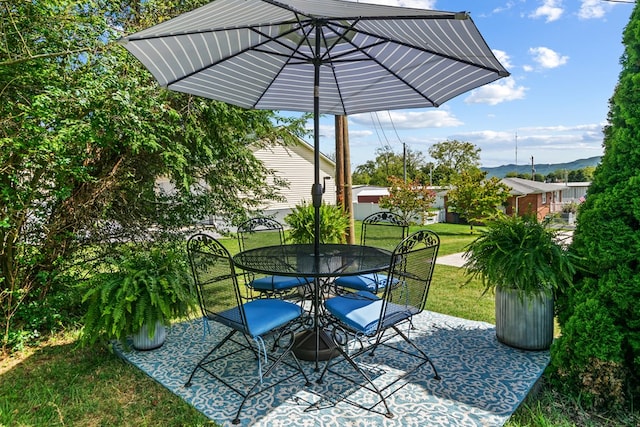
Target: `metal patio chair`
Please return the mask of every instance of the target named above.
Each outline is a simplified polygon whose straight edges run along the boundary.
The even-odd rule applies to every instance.
[[[440,376],[429,356],[410,339],[408,331],[403,331],[404,327],[413,328],[412,317],[422,312],[425,307],[439,247],[439,237],[431,231],[422,230],[412,234],[399,243],[391,256],[391,264],[387,273],[389,280],[397,281],[397,286],[385,288],[381,297],[369,291],[360,291],[336,296],[325,301],[327,320],[326,328],[337,345],[333,352],[342,356],[331,359],[326,364],[318,381],[321,383],[328,371],[358,384],[358,382],[346,376],[343,371],[335,368],[337,364],[347,361],[366,382],[362,385],[372,392],[377,394],[379,398],[375,403],[349,402],[364,409],[372,410],[382,402],[387,417],[393,416],[386,402],[385,392],[396,383],[399,379],[385,385],[381,390],[355,360],[366,352],[373,356],[377,348],[382,345],[412,356],[418,359],[419,363],[406,371],[405,377],[415,370],[428,363],[433,370],[435,379],[439,380]],[[401,346],[402,342],[408,343],[408,348]],[[399,336],[403,341],[390,339]],[[355,350],[348,351],[355,344]]]
[[[259,247],[281,245],[284,243],[284,232],[282,224],[273,219],[265,217],[256,217],[250,219],[239,226],[237,230],[237,235],[240,251],[243,251]],[[307,295],[309,286],[313,284],[313,278],[284,276],[262,275],[247,271],[243,271],[245,282],[250,290],[254,290],[265,296],[277,296],[282,297],[291,293],[292,290],[298,289],[298,294],[302,296]]]
[[[381,211],[370,215],[365,218],[362,223],[361,234],[361,244],[366,245],[380,247],[391,250],[408,235],[409,225],[407,221],[401,216],[393,212]],[[394,285],[393,281],[389,281],[388,276],[384,273],[372,273],[363,275],[339,277],[334,281],[334,285],[338,290],[343,289],[368,291],[377,294],[390,284]]]
[[[294,343],[294,333],[299,324],[302,312],[301,307],[291,302],[275,298],[256,299],[248,302],[243,301],[232,259],[228,251],[214,238],[205,234],[197,234],[188,239],[187,248],[191,267],[197,290],[199,302],[204,320],[217,322],[229,328],[229,332],[197,363],[184,387],[190,387],[197,371],[202,370],[242,397],[242,401],[237,410],[233,423],[240,423],[240,414],[247,400],[283,382],[302,374],[306,386],[310,383],[298,360],[291,350]],[[239,384],[245,382],[250,370],[243,370],[241,378],[232,379],[233,372],[225,374],[228,359],[242,351],[250,351],[258,363],[258,371],[256,380],[251,387],[248,382],[244,388]],[[287,372],[274,383],[264,384],[263,380],[270,376],[276,367],[280,368],[284,365],[287,369],[278,369],[278,373]],[[265,339],[274,338],[274,352],[268,351]],[[286,362],[290,358],[292,362]]]

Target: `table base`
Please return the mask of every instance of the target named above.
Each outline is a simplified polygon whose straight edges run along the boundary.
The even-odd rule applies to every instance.
[[[313,330],[307,330],[296,334],[294,341],[293,352],[298,359],[307,361],[328,360],[332,357],[332,352],[334,357],[340,353],[332,351],[336,346],[330,336],[323,330],[318,330],[319,338],[319,345],[316,352],[316,332]]]

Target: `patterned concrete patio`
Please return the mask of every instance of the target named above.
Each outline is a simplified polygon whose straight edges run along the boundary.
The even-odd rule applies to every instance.
[[[373,360],[363,360],[374,375],[376,384],[399,380],[398,387],[387,400],[395,417],[390,419],[378,413],[361,410],[347,403],[349,399],[368,399],[367,392],[347,384],[338,377],[328,378],[323,385],[314,383],[306,388],[301,377],[266,392],[249,401],[240,418],[243,426],[417,426],[501,426],[516,409],[542,374],[549,361],[549,352],[525,352],[508,347],[496,341],[494,325],[460,319],[432,312],[425,312],[414,318],[416,329],[411,331],[413,340],[431,356],[442,378],[439,382],[432,378],[433,374],[427,364],[410,375],[403,375],[406,368],[414,362],[399,352],[390,350],[378,351]],[[149,352],[125,351],[116,343],[116,350],[126,359],[220,425],[230,425],[240,398],[200,371],[189,389],[183,386],[197,360],[211,349],[225,332],[224,327],[212,323],[212,332],[204,340],[201,320],[175,324],[169,329],[167,341],[162,348]],[[257,362],[245,351],[219,367],[231,380],[241,384],[249,378],[257,378]],[[306,371],[312,380],[317,376],[312,362],[303,362]]]

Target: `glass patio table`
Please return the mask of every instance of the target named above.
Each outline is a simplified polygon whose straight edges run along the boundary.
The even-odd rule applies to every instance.
[[[261,247],[243,251],[233,257],[234,264],[239,268],[250,271],[273,275],[314,278],[314,283],[312,295],[313,328],[297,335],[294,352],[299,359],[316,361],[316,371],[320,360],[324,360],[330,356],[333,342],[320,327],[319,316],[321,287],[319,282],[329,280],[336,277],[374,273],[388,269],[391,259],[391,252],[384,249],[370,246],[341,244],[320,244],[319,258],[314,257],[314,244],[289,244],[283,245]]]

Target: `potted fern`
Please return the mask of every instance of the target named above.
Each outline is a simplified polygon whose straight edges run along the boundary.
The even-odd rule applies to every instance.
[[[82,300],[87,306],[82,333],[83,341],[90,343],[103,339],[116,339],[127,345],[127,338],[131,337],[133,348],[141,350],[150,350],[160,347],[164,342],[166,334],[165,328],[173,318],[187,315],[197,304],[192,280],[184,254],[174,249],[161,247],[153,247],[147,251],[125,248],[122,252],[108,261],[109,270],[96,274],[90,282]]]
[[[554,294],[560,288],[570,283],[575,272],[577,258],[557,241],[555,231],[547,227],[547,222],[539,222],[535,216],[514,216],[500,218],[491,222],[478,238],[466,247],[466,261],[464,265],[470,281],[479,276],[486,291],[495,291],[496,305],[496,334],[499,341],[517,348],[529,350],[547,350],[553,341],[554,316]]]

